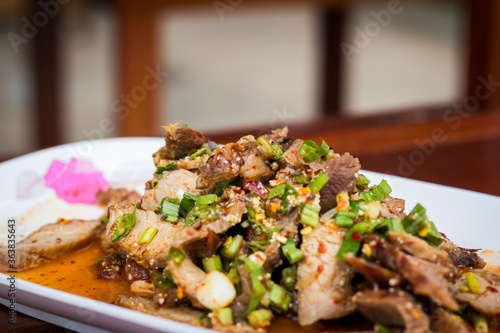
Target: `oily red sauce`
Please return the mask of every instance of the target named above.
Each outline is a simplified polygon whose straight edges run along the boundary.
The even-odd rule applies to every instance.
[[[16,274],[18,278],[42,285],[59,290],[101,301],[109,303],[114,301],[120,295],[130,295],[130,284],[127,282],[102,279],[97,279],[97,271],[94,265],[96,259],[106,254],[98,244],[91,244],[91,245],[79,251],[62,256],[58,259],[40,266],[22,271]]]

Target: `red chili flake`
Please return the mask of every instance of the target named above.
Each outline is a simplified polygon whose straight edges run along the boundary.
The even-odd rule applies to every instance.
[[[61,238],[57,238],[56,241],[56,243],[59,243],[63,240]]]
[[[353,231],[351,235],[352,240],[356,241],[360,241],[361,239],[361,234],[357,231]]]
[[[324,269],[324,265],[322,264],[321,264],[319,265],[318,266],[317,270],[320,274]]]
[[[322,242],[321,241],[318,247],[318,253],[326,253],[327,251],[327,246]]]
[[[487,286],[486,289],[486,290],[490,291],[494,293],[497,293],[498,291],[497,289],[491,286]]]

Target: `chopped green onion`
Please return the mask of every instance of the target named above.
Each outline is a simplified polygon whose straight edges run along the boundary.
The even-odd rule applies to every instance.
[[[405,232],[405,229],[403,228],[402,221],[401,219],[381,219],[380,221],[375,228],[378,231],[384,233],[387,231]]]
[[[430,244],[437,247],[438,246],[443,242],[442,236],[441,235],[437,229],[434,223],[430,221],[428,221],[428,230],[427,235],[422,238],[427,241]]]
[[[286,268],[282,270],[282,279],[283,283],[288,291],[292,292],[295,290],[295,286],[297,282],[297,271],[296,267],[290,266],[292,267],[286,267]]]
[[[351,227],[353,226],[356,215],[355,213],[347,212],[338,212],[336,215],[335,219],[335,223],[337,226],[344,227]]]
[[[186,215],[185,220],[185,226],[188,227],[196,220],[196,215],[194,209],[193,209]]]
[[[223,308],[212,311],[216,319],[223,325],[232,325],[233,323],[233,314],[231,308],[227,307]]]
[[[288,239],[287,243],[281,246],[282,251],[285,257],[286,257],[290,264],[294,264],[298,262],[304,258],[304,256],[303,252],[299,249],[297,249],[292,239]]]
[[[294,180],[295,180],[296,183],[303,184],[309,184],[310,180],[311,180],[309,175],[299,175],[301,176],[296,176]]]
[[[405,230],[409,233],[415,235],[417,234],[428,226],[428,219],[426,213],[426,209],[418,203],[412,210],[409,215],[403,218],[402,223]]]
[[[104,223],[105,224],[107,225],[109,223],[109,219],[107,215],[103,215],[101,219]]]
[[[275,161],[279,161],[279,160],[283,154],[283,151],[281,147],[278,143],[273,143],[272,142],[271,147],[274,153],[274,159]]]
[[[302,210],[300,217],[300,222],[305,225],[308,225],[312,227],[316,227],[319,221],[319,215],[320,207],[314,206],[311,204],[305,204]]]
[[[185,257],[185,254],[179,249],[175,247],[171,246],[168,253],[167,257],[167,261],[173,260],[176,265],[179,266],[181,265]]]
[[[177,165],[177,163],[172,162],[165,166],[157,166],[156,172],[154,173],[158,174],[162,174],[164,171],[168,171],[176,167]]]
[[[197,197],[189,193],[185,192],[182,199],[180,203],[180,212],[185,216],[192,210],[195,205],[197,198]]]
[[[368,222],[361,222],[356,224],[347,231],[343,242],[336,256],[339,260],[344,260],[344,253],[351,253],[356,254],[361,246],[361,240],[363,235],[367,233],[371,233],[375,228],[376,224]]]
[[[229,187],[232,183],[236,181],[238,177],[232,177],[234,178],[227,179],[222,181],[216,182],[216,189],[214,193],[218,196],[221,196],[223,193],[224,188]]]
[[[128,235],[132,227],[135,225],[136,221],[136,204],[134,204],[134,208],[133,212],[129,214],[125,214],[117,218],[115,225],[115,227],[111,240],[113,242],[118,240]]]
[[[270,144],[261,136],[256,140],[257,147],[259,151],[260,152],[267,158],[273,158],[275,153],[274,152],[274,151]]]
[[[152,240],[157,233],[158,231],[158,229],[153,227],[148,227],[144,232],[140,238],[137,242],[139,245],[143,245],[151,243]]]
[[[218,201],[218,196],[215,194],[207,194],[209,195],[204,195],[197,197],[196,201],[196,205],[200,206],[201,205],[209,205],[217,201]]]
[[[323,187],[329,180],[329,177],[325,174],[322,172],[320,172],[314,179],[310,184],[309,186],[311,190],[311,192],[315,194],[320,192],[320,191]]]
[[[272,304],[277,308],[285,312],[288,310],[289,305],[290,301],[290,297],[284,289],[277,284],[274,284],[271,289],[269,294],[269,298]]]
[[[488,324],[486,318],[482,315],[477,313],[473,313],[471,317],[472,317],[472,322],[475,329],[478,333],[486,333],[489,331]]]
[[[198,157],[207,153],[207,144],[206,146],[205,144],[201,147],[194,153],[189,157],[189,160],[193,160],[194,158]]]
[[[466,281],[469,288],[472,293],[480,295],[481,293],[482,295],[482,288],[480,284],[475,276],[472,272],[467,272],[466,275]]]
[[[359,174],[357,183],[356,185],[358,189],[360,192],[365,189],[369,185],[370,181],[369,179],[362,174]]]
[[[299,150],[299,152],[302,158],[307,162],[311,162],[315,160],[320,157],[324,156],[328,153],[330,148],[329,147],[323,139],[321,147],[317,147],[319,146],[312,140],[308,140],[304,142]]]
[[[354,201],[356,200],[350,200],[349,202],[350,206],[350,210],[357,214],[361,209],[360,208],[359,204],[363,202],[362,200]]]
[[[375,324],[374,328],[375,332],[382,333],[392,333],[392,330],[389,328],[379,323],[375,323]]]
[[[272,312],[268,309],[260,309],[252,311],[248,315],[248,321],[249,325],[255,328],[261,328],[269,326],[272,319]]]
[[[392,191],[391,187],[390,186],[384,178],[379,185],[376,186],[370,191],[362,193],[359,195],[366,201],[383,201]]]
[[[235,286],[240,284],[240,278],[238,273],[237,266],[233,264],[234,265],[229,271],[227,275],[227,276],[232,282]]]
[[[156,271],[158,270],[150,271],[150,275],[152,280],[153,285],[158,288],[165,290],[167,290],[172,287],[176,286],[171,277],[169,272],[168,272],[165,268],[163,276],[160,272]],[[166,271],[168,275],[169,276],[164,276]]]
[[[209,313],[205,313],[200,317],[199,322],[200,326],[203,327],[208,328],[212,327],[212,322],[209,316]]]
[[[222,273],[223,269],[221,258],[219,255],[214,255],[214,256],[202,258],[202,262],[205,272],[208,273],[211,271],[216,270]]]
[[[179,201],[176,197],[175,199],[164,197],[166,198],[163,198],[159,207],[158,208],[160,212],[161,215],[162,213],[162,219],[168,222],[174,223],[178,221],[180,208]]]
[[[380,201],[384,200],[392,191],[392,189],[388,183],[385,179],[383,179],[380,184],[379,184],[372,190],[375,195],[379,200]]]
[[[219,217],[219,215],[221,208],[217,206],[202,205],[200,206],[196,205],[190,213],[191,214],[192,213],[195,219],[196,217],[200,218],[203,222],[208,222],[213,220]]]
[[[289,206],[289,197],[293,195],[293,196],[297,196],[297,192],[295,190],[291,185],[287,183],[286,186],[284,193],[284,194],[281,199],[282,200],[281,209],[278,211],[282,213],[285,212],[286,212]]]
[[[243,261],[246,265],[250,272],[250,276],[252,284],[252,292],[250,301],[245,314],[247,315],[253,311],[259,304],[262,297],[267,291],[265,287],[262,284],[259,278],[263,275],[263,271],[261,267],[247,258],[243,259]]]
[[[287,183],[282,183],[275,187],[271,188],[269,188],[268,199],[271,199],[275,197],[281,197],[285,194],[285,190],[287,186]]]
[[[233,237],[229,237],[226,241],[220,253],[223,258],[229,260],[233,259],[236,255],[243,242],[243,238],[244,237],[239,234],[237,234],[237,235]]]

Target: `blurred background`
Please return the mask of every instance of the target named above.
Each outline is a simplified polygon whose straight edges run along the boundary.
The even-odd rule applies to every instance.
[[[292,136],[321,136],[336,149],[362,155],[377,155],[419,149],[416,140],[432,134],[439,121],[448,126],[445,145],[500,136],[500,123],[495,119],[468,121],[471,114],[488,114],[500,105],[500,93],[494,83],[500,81],[500,2],[492,0],[420,1],[353,1],[331,0],[299,1],[231,0],[158,0],[144,1],[122,0],[1,0],[0,8],[0,156],[4,159],[42,148],[75,141],[121,136],[163,136],[161,125],[181,121],[222,141],[236,138],[244,131],[257,132],[285,125],[292,127]],[[452,109],[466,102],[472,103],[466,115]],[[488,98],[477,98],[477,87],[482,84]],[[391,171],[390,166],[372,165],[378,171]],[[484,130],[484,125],[494,126],[494,130]]]

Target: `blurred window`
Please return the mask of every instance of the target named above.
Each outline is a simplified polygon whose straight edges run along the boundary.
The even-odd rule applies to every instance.
[[[419,3],[415,2],[401,1],[399,7],[393,9],[394,14],[389,15],[388,1],[350,6],[344,28],[345,32],[343,42],[348,50],[351,45],[357,48],[349,56],[341,57],[344,83],[342,94],[341,109],[344,114],[360,115],[420,106],[450,105],[461,98],[465,92],[467,65],[466,32],[467,17],[465,3],[457,1]]]
[[[320,111],[318,101],[320,61],[319,10],[308,6],[250,6],[244,3],[231,10],[219,14],[212,5],[201,8],[193,7],[167,11],[161,22],[161,54],[170,75],[161,100],[162,123],[181,120],[193,127],[203,130],[225,130],[260,125],[273,127],[318,115]]]

